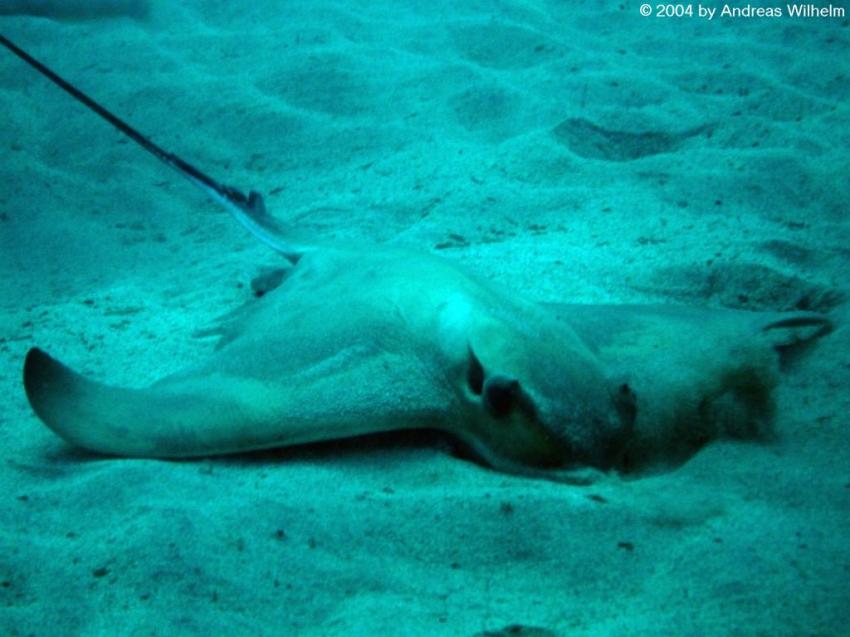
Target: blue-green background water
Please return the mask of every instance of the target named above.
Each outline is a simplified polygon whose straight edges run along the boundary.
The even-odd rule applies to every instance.
[[[401,244],[436,252],[543,302],[679,302],[760,310],[815,309],[831,313],[840,328],[785,375],[777,392],[776,439],[757,443],[714,442],[677,470],[636,481],[611,480],[585,489],[497,474],[454,458],[428,440],[344,444],[259,458],[176,463],[93,459],[70,450],[33,417],[20,387],[20,363],[30,345],[44,345],[95,378],[137,387],[204,357],[213,345],[191,334],[249,298],[248,282],[261,267],[278,262],[212,203],[4,51],[0,58],[0,288],[2,292],[0,462],[0,633],[11,635],[349,635],[354,634],[477,635],[523,624],[522,635],[848,635],[850,491],[847,433],[850,350],[847,333],[850,50],[849,18],[644,18],[634,2],[162,2],[0,2],[0,31],[159,142],[226,182],[266,192],[269,210],[308,237]]]

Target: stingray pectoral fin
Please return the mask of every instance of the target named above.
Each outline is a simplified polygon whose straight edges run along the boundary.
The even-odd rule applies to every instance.
[[[102,453],[144,455],[152,450],[151,442],[136,440],[136,436],[127,427],[127,422],[137,422],[150,402],[142,391],[117,388],[93,382],[76,373],[38,348],[33,348],[27,354],[24,365],[23,378],[26,394],[31,406],[38,417],[57,434],[74,445]],[[148,409],[156,409],[156,405],[150,405]]]
[[[795,312],[786,314],[779,314],[777,318],[770,320],[762,326],[762,332],[768,335],[774,346],[781,349],[797,346],[817,339],[830,333],[834,328],[834,324],[829,318],[822,314],[807,312]]]
[[[259,414],[239,413],[233,400],[209,387],[202,391],[193,391],[185,386],[177,393],[163,388],[129,389],[94,382],[75,372],[38,348],[33,348],[28,353],[24,364],[23,379],[28,400],[38,417],[58,435],[73,445],[105,454],[147,457],[177,457],[217,453],[251,446],[247,440],[237,438],[238,432],[254,422]],[[233,423],[229,437],[221,434],[228,428],[226,423]]]
[[[28,353],[24,366],[24,386],[30,403],[37,416],[58,435],[74,445],[96,452],[124,456],[172,458],[205,456],[263,449],[326,440],[380,431],[427,426],[438,421],[439,396],[426,402],[409,398],[412,387],[399,378],[380,379],[390,362],[378,356],[363,357],[330,374],[276,378],[273,369],[262,368],[257,374],[228,374],[205,368],[170,376],[145,389],[127,389],[94,382],[70,369],[36,347]]]
[[[773,391],[780,378],[780,363],[785,355],[804,347],[830,332],[834,325],[827,316],[810,312],[769,313],[659,305],[581,306],[552,306],[556,316],[569,323],[597,353],[618,382],[625,382],[634,395],[634,403],[622,406],[628,414],[634,412],[635,423],[632,437],[622,465],[628,471],[644,470],[654,466],[670,466],[682,462],[708,441],[722,437],[742,439],[763,439],[771,434],[774,412]]]

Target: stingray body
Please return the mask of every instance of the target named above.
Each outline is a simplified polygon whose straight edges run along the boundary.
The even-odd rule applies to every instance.
[[[27,394],[39,418],[75,445],[111,454],[160,457],[185,457],[266,448],[394,429],[431,427],[445,430],[464,440],[494,466],[560,467],[578,462],[607,467],[615,457],[613,450],[622,448],[632,423],[619,405],[632,399],[627,393],[622,399],[597,359],[570,327],[538,306],[474,280],[444,260],[396,249],[367,253],[330,249],[308,254],[295,265],[282,284],[224,326],[220,346],[206,363],[164,379],[144,391],[112,388],[87,381],[37,351],[29,355],[23,375]]]
[[[491,466],[508,471],[558,473],[589,467],[626,469],[681,460],[710,439],[723,435],[754,436],[764,432],[771,417],[771,392],[778,378],[779,351],[826,334],[832,327],[827,317],[813,313],[762,313],[653,306],[592,306],[539,304],[474,277],[437,256],[391,248],[300,247],[288,243],[265,212],[261,198],[218,183],[178,157],[163,150],[1,36],[0,43],[226,206],[236,219],[292,263],[280,285],[223,324],[219,346],[206,362],[140,389],[119,388],[87,380],[36,347],[27,354],[22,377],[29,402],[41,421],[70,443],[97,452],[122,456],[177,458],[241,452],[399,429],[437,428],[461,439]]]
[[[464,440],[482,459],[497,469],[522,473],[573,471],[582,467],[636,469],[682,461],[709,440],[722,436],[756,437],[766,432],[772,415],[771,392],[778,379],[779,349],[808,341],[830,329],[826,318],[812,313],[762,313],[655,306],[541,306],[471,278],[450,263],[427,255],[389,249],[365,254],[331,249],[304,256],[279,286],[224,324],[219,348],[201,365],[165,378],[146,389],[117,388],[87,380],[36,348],[30,351],[24,367],[24,386],[35,413],[54,431],[74,445],[107,454],[167,458],[202,456],[254,450],[405,428],[438,428]]]

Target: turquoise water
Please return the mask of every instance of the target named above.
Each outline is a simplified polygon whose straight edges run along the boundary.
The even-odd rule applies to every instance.
[[[771,312],[813,311],[827,314],[837,329],[785,364],[771,394],[775,409],[769,425],[743,440],[718,437],[669,468],[635,476],[611,472],[587,487],[497,472],[457,456],[452,441],[420,431],[223,458],[173,461],[103,458],[66,445],[35,417],[22,388],[21,369],[27,350],[38,345],[96,381],[136,388],[210,357],[217,318],[255,299],[251,280],[284,264],[213,201],[11,55],[0,54],[0,185],[1,379],[7,406],[0,414],[0,481],[6,502],[0,509],[0,633],[11,635],[680,635],[837,635],[846,634],[850,479],[847,446],[848,317],[849,21],[833,3],[826,17],[781,15],[722,15],[724,4],[682,5],[680,17],[642,16],[639,3],[193,2],[152,2],[0,2],[0,32],[158,143],[224,184],[264,193],[267,209],[301,241],[376,253],[375,244],[434,253],[513,294],[544,303],[652,303]],[[646,358],[644,368],[676,364],[684,384],[693,370],[679,355],[687,347],[713,360],[742,355],[710,331],[698,331]]]

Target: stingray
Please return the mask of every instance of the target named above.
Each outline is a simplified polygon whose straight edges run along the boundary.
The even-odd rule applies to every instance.
[[[37,347],[29,350],[24,363],[23,384],[31,407],[41,421],[70,444],[98,453],[124,457],[187,458],[246,452],[397,430],[437,428],[463,443],[478,459],[500,471],[578,479],[605,470],[633,471],[682,462],[708,441],[721,437],[757,438],[769,431],[782,354],[826,335],[833,327],[828,317],[814,312],[760,312],[657,305],[542,304],[480,278],[433,254],[383,246],[299,245],[290,241],[266,211],[261,195],[221,184],[187,162],[161,148],[2,36],[0,43],[184,177],[202,188],[263,242],[282,255],[286,264],[262,297],[228,315],[217,329],[219,342],[207,360],[140,389],[117,387],[85,378]]]

